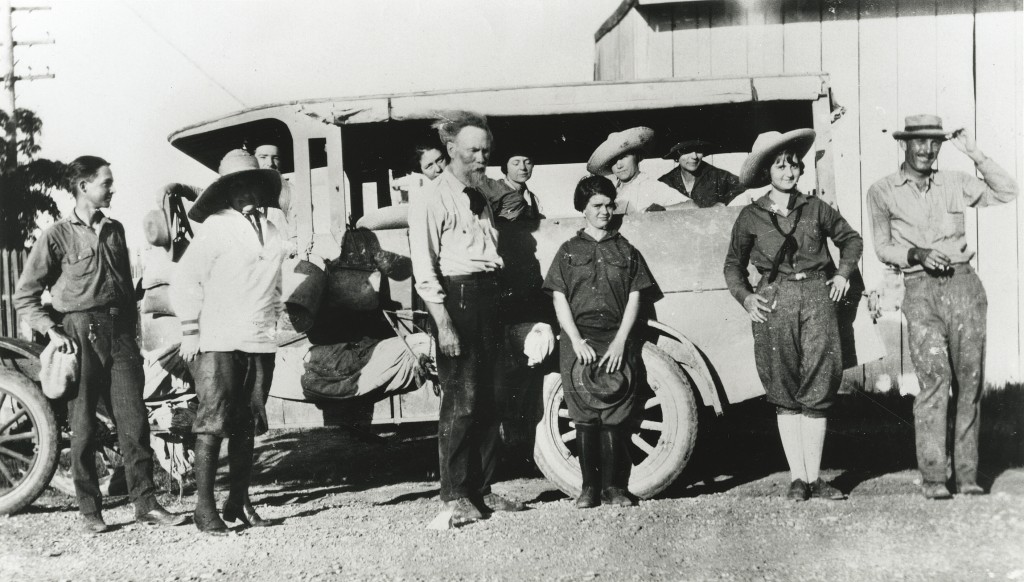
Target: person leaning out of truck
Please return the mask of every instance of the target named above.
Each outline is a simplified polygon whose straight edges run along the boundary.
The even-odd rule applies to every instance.
[[[724,266],[724,274],[731,293],[741,303],[752,321],[756,367],[770,403],[776,407],[778,428],[792,478],[787,497],[797,502],[813,497],[836,500],[846,497],[820,477],[819,471],[826,429],[826,418],[838,392],[843,372],[835,303],[844,297],[863,249],[862,238],[837,211],[818,198],[802,194],[796,187],[805,167],[802,160],[814,142],[815,134],[812,129],[799,129],[782,134],[773,131],[759,135],[740,171],[741,182],[752,189],[770,185],[770,189],[741,211],[735,222]],[[835,267],[828,251],[826,237],[831,239],[840,250],[839,268]],[[753,263],[761,276],[756,288],[752,288],[747,275],[748,263]]]
[[[654,131],[646,127],[636,127],[610,134],[606,140],[595,149],[587,163],[587,171],[595,175],[614,176],[617,191],[616,214],[634,214],[669,209],[691,209],[697,207],[691,199],[658,180],[652,175],[641,170],[640,163],[654,141]]]
[[[630,506],[635,503],[627,492],[631,463],[628,452],[630,431],[626,428],[636,409],[638,384],[642,382],[641,341],[633,335],[643,295],[648,297],[657,289],[643,256],[612,226],[616,203],[616,190],[610,179],[590,175],[579,182],[574,193],[574,207],[585,215],[586,226],[560,247],[548,271],[543,287],[551,295],[562,332],[560,342],[560,369],[570,417],[575,423],[582,478],[582,492],[575,505],[580,508],[591,508],[602,504]]]

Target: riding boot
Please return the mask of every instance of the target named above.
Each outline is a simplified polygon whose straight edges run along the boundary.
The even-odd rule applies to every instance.
[[[194,466],[196,478],[197,494],[197,501],[193,519],[195,524],[200,531],[210,533],[224,532],[228,529],[217,513],[215,497],[215,482],[221,442],[221,438],[215,435],[201,434],[197,436],[195,448],[195,461]]]
[[[601,460],[602,502],[610,505],[627,506],[633,506],[634,502],[627,491],[631,463],[625,439],[627,433],[625,427],[621,428],[616,426],[601,426]]]
[[[268,521],[260,517],[252,506],[249,497],[249,490],[253,466],[254,437],[252,433],[244,433],[229,438],[228,449],[230,488],[229,495],[223,506],[223,517],[225,521],[232,522],[239,520],[244,524],[251,527],[264,527],[270,525]]]
[[[601,456],[599,430],[598,426],[577,424],[576,428],[577,432],[578,456],[582,477],[582,491],[576,502],[577,508],[591,508],[600,505],[600,491],[601,487],[600,474],[600,460]]]

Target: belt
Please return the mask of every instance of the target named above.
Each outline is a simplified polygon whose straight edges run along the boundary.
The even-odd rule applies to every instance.
[[[783,280],[795,282],[813,280],[819,280],[828,278],[828,274],[826,272],[818,270],[810,270],[793,273],[779,273],[779,274]],[[771,269],[757,270],[762,276],[766,276],[770,273]]]
[[[969,263],[957,263],[950,266],[950,268],[942,271],[934,270],[931,271],[923,269],[918,271],[904,273],[905,280],[912,280],[926,277],[937,278],[944,278],[956,275],[964,275],[976,273]]]
[[[479,272],[461,275],[444,276],[445,280],[449,282],[457,283],[475,281],[484,281],[496,279],[498,274],[498,271],[490,271],[486,272]]]
[[[115,319],[129,316],[134,314],[134,309],[130,308],[114,306],[103,306],[99,307],[94,307],[71,312],[67,314],[76,313],[86,313],[96,315],[105,315]]]

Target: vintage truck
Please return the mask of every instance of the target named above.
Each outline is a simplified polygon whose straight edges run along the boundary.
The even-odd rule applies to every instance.
[[[429,124],[444,110],[467,109],[487,114],[494,137],[493,165],[514,148],[527,147],[537,168],[530,187],[539,194],[547,219],[503,228],[501,244],[507,265],[505,280],[509,295],[547,300],[536,293],[557,248],[584,224],[571,207],[571,193],[592,151],[612,132],[643,124],[656,130],[658,156],[677,141],[699,135],[717,143],[713,163],[735,169],[759,132],[811,127],[818,133],[801,186],[835,205],[831,124],[834,118],[828,75],[808,74],[767,77],[591,83],[300,101],[253,108],[181,129],[168,137],[173,146],[213,171],[227,150],[270,143],[281,147],[282,172],[291,187],[289,222],[300,252],[330,260],[339,256],[345,233],[362,216],[390,212],[394,182],[408,169],[412,148],[430,135]],[[737,206],[626,216],[620,231],[645,255],[664,297],[655,304],[643,353],[649,388],[633,432],[631,491],[643,499],[657,494],[672,482],[686,465],[696,444],[699,420],[727,413],[729,405],[763,395],[754,366],[750,325],[746,313],[727,291],[721,269]],[[0,349],[4,364],[0,375],[0,514],[32,502],[52,475],[60,439],[50,408],[34,386],[33,359],[38,348],[7,340]],[[536,464],[551,481],[568,494],[578,494],[580,482],[573,427],[563,400],[555,356],[533,369],[517,363],[515,339],[510,339],[504,436],[514,444],[530,444]],[[296,366],[278,366],[269,409],[272,427],[330,425],[347,406],[368,411],[355,422],[390,427],[437,421],[438,397],[426,388],[362,402],[309,403],[303,399]],[[380,284],[381,301],[393,309],[415,312],[417,303],[410,269],[395,269]],[[177,341],[177,319],[144,314],[142,344],[146,350]],[[373,231],[374,244],[392,257],[409,258],[407,231],[400,228]],[[858,290],[840,309],[847,340],[868,316]],[[849,341],[844,344],[844,363],[854,367],[858,358]],[[301,348],[294,343],[281,348],[282,355]],[[662,161],[644,161],[645,172]]]

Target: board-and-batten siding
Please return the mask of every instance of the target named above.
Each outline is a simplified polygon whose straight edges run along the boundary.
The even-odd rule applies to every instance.
[[[829,73],[836,103],[845,108],[845,115],[832,126],[838,203],[845,217],[865,235],[866,249],[862,268],[869,290],[898,283],[875,258],[867,213],[866,191],[873,182],[898,169],[902,155],[890,132],[900,127],[907,114],[935,112],[949,124],[973,128],[980,147],[1021,183],[1024,179],[1024,23],[1021,0],[747,0],[713,0],[649,5],[625,2],[617,23],[610,19],[597,35],[595,73],[597,80],[624,80],[669,77],[689,78],[822,72]],[[987,379],[994,384],[1024,380],[1024,203],[1019,202],[968,212],[968,243],[977,250],[975,265],[987,289],[989,304]],[[908,374],[913,371],[905,347],[906,331],[897,312],[885,315],[878,328],[891,351],[878,370]],[[972,162],[948,144],[938,158],[940,169],[974,172]]]

